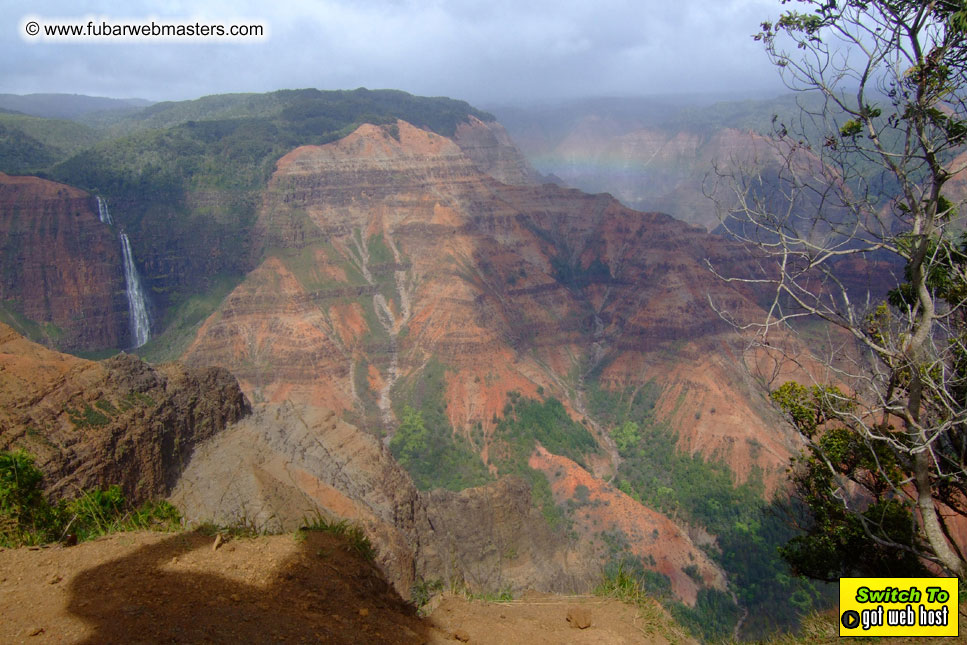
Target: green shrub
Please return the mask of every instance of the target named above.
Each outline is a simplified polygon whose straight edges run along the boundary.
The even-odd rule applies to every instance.
[[[57,524],[55,511],[44,497],[40,486],[43,476],[40,470],[35,467],[33,457],[20,450],[12,452],[0,452],[0,546],[10,547],[41,543],[54,539]]]
[[[148,502],[136,508],[129,508],[120,486],[111,486],[105,490],[89,490],[72,500],[63,500],[56,505],[52,504],[44,497],[41,486],[43,475],[33,464],[33,457],[22,451],[0,453],[0,546],[13,547],[51,542],[72,534],[82,541],[112,532],[134,530],[174,530],[180,526],[180,512],[166,501]]]
[[[678,603],[672,604],[669,609],[676,620],[705,642],[717,642],[725,639],[732,635],[733,629],[739,618],[741,611],[727,592],[708,588],[699,589],[697,600],[694,608]]]
[[[66,504],[66,512],[70,517],[69,526],[80,540],[86,539],[107,533],[113,528],[122,514],[125,504],[124,496],[120,487],[115,485],[105,490],[90,490]]]
[[[432,597],[443,589],[443,581],[439,579],[426,580],[419,578],[411,587],[410,599],[413,605],[419,610],[426,606]]]

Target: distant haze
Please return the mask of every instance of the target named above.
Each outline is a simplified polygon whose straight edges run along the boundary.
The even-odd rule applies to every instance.
[[[782,86],[760,47],[751,38],[761,21],[780,12],[779,0],[681,0],[673,3],[662,0],[532,0],[308,0],[265,3],[247,0],[97,1],[39,0],[28,5],[5,2],[0,12],[6,35],[0,42],[0,57],[4,62],[0,93],[60,92],[157,100],[182,99],[227,92],[258,92],[284,88],[350,89],[358,87],[402,89],[415,94],[461,98],[478,104],[529,103],[584,96],[623,96],[705,92],[778,92]],[[67,20],[161,21],[265,25],[269,35],[265,40],[217,42],[118,43],[106,37],[83,42],[30,42],[22,32],[28,15],[43,24]]]

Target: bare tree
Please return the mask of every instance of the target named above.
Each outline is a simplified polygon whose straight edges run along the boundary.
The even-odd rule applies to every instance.
[[[776,122],[774,144],[784,163],[777,176],[730,171],[733,196],[722,223],[733,236],[751,245],[762,262],[761,276],[722,276],[728,280],[752,283],[771,294],[766,320],[737,322],[765,345],[778,329],[794,330],[801,319],[822,318],[850,338],[856,351],[825,361],[828,379],[810,388],[788,384],[773,394],[805,438],[809,449],[794,478],[801,494],[813,512],[813,536],[828,530],[825,546],[803,542],[786,550],[810,550],[814,561],[837,549],[855,548],[857,530],[864,542],[907,562],[931,561],[939,569],[967,580],[964,537],[958,535],[952,518],[967,516],[967,252],[954,197],[943,194],[949,180],[964,169],[967,108],[965,101],[967,9],[963,0],[780,0],[782,5],[796,5],[756,35],[789,87],[801,93],[801,116],[794,125]],[[859,269],[877,274],[881,291],[857,288]],[[817,577],[834,578],[839,564],[828,562]]]

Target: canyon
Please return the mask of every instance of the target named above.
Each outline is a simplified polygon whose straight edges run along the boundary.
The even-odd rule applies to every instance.
[[[709,593],[734,596],[734,577],[721,562],[719,539],[698,516],[659,506],[653,493],[665,483],[645,480],[617,430],[631,423],[639,451],[658,441],[695,473],[706,466],[724,474],[723,489],[753,492],[761,502],[784,490],[786,466],[799,447],[795,434],[767,401],[768,386],[777,374],[716,311],[748,319],[763,317],[761,292],[716,278],[709,265],[724,274],[751,275],[756,263],[743,247],[662,213],[633,211],[613,197],[543,183],[501,125],[483,113],[467,113],[439,128],[386,117],[280,152],[260,181],[235,188],[196,177],[179,193],[153,188],[141,194],[128,176],[111,180],[112,143],[61,163],[46,178],[0,175],[3,319],[47,348],[3,328],[1,444],[37,454],[49,495],[118,482],[134,500],[168,495],[192,524],[208,521],[290,531],[314,515],[351,519],[372,537],[381,569],[403,597],[422,580],[460,580],[471,588],[581,592],[595,586],[605,565],[624,559],[655,575],[673,600],[695,609]],[[150,364],[126,353],[97,363],[55,352],[130,348],[140,343],[123,255],[139,270],[152,334],[138,355],[177,361]],[[185,136],[203,131],[201,120],[168,125]],[[99,216],[100,199],[111,205],[112,223]]]
[[[585,409],[584,382],[594,378],[610,390],[639,387],[653,379],[669,389],[657,406],[676,428],[686,449],[729,460],[740,479],[754,465],[762,467],[773,486],[793,447],[790,436],[767,430],[777,424],[764,405],[755,406],[755,384],[734,376],[734,334],[709,306],[709,298],[741,316],[758,312],[754,293],[721,282],[704,265],[706,258],[724,271],[752,271],[742,250],[664,215],[633,212],[606,195],[593,196],[553,186],[508,186],[481,172],[454,142],[400,122],[396,140],[386,127],[364,125],[347,138],[326,146],[298,148],[281,159],[266,191],[255,228],[267,256],[202,325],[182,358],[188,365],[220,365],[230,368],[253,401],[317,403],[391,433],[397,420],[392,395],[417,377],[431,356],[446,366],[445,409],[452,428],[466,433],[477,424],[484,431],[478,448],[485,456],[490,435],[511,391],[537,398],[539,390],[567,402],[575,415]],[[751,439],[763,442],[756,458],[751,458]],[[689,419],[714,408],[719,417]]]

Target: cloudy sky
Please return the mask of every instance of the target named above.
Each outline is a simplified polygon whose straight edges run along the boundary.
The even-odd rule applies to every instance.
[[[407,0],[156,0],[35,0],[31,3],[4,3],[0,13],[6,33],[0,41],[0,60],[4,61],[0,93],[62,92],[156,100],[193,98],[214,93],[316,87],[321,89],[396,88],[423,95],[446,95],[480,104],[523,103],[584,96],[628,96],[686,92],[782,91],[777,75],[752,37],[760,21],[779,12],[779,0]],[[142,22],[152,18],[158,21],[264,25],[269,35],[262,40],[205,42],[194,41],[123,43],[105,37],[66,43],[25,37],[25,24],[32,19],[42,26],[62,21]]]

